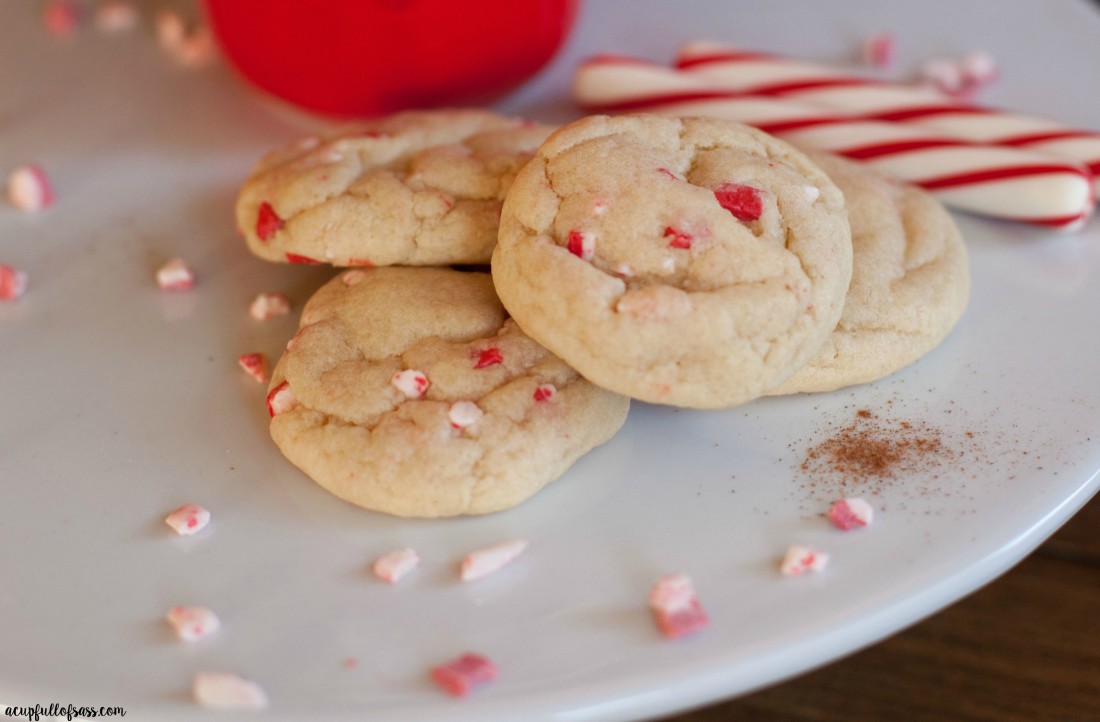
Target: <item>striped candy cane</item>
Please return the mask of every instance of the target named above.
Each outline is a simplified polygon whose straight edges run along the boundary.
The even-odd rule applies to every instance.
[[[925,87],[884,82],[849,74],[823,66],[704,41],[695,41],[685,45],[677,56],[676,67],[708,80],[713,87],[816,104],[859,118],[919,125],[963,140],[1034,150],[1082,164],[1090,170],[1100,194],[1100,133],[1074,128],[1052,120],[970,104]]]
[[[1094,202],[1091,174],[1084,168],[1040,153],[963,141],[904,124],[856,119],[821,110],[816,106],[717,88],[704,77],[631,58],[603,56],[581,63],[575,76],[573,91],[578,102],[588,110],[598,112],[652,112],[674,115],[702,115],[725,118],[752,125],[802,147],[828,151],[867,163],[884,173],[921,186],[956,208],[994,217],[1065,229],[1078,228],[1091,214]]]

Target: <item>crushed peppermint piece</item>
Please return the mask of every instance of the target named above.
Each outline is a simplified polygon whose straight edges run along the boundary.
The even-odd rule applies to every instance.
[[[270,240],[276,233],[284,227],[285,221],[278,216],[271,204],[265,201],[259,205],[256,226],[256,233],[260,240],[265,242]]]
[[[960,65],[953,60],[938,58],[927,62],[920,68],[920,77],[922,81],[939,91],[949,95],[962,95],[967,89],[967,84]]]
[[[167,262],[156,271],[156,279],[158,286],[163,290],[189,290],[195,285],[195,274],[188,264],[181,259],[177,258]]]
[[[284,380],[269,392],[266,399],[269,414],[272,418],[277,415],[291,410],[297,406],[297,400],[289,386],[289,382]]]
[[[499,348],[495,347],[491,347],[478,351],[473,351],[476,358],[475,369],[482,369],[491,366],[503,363],[503,356]]]
[[[864,41],[862,48],[862,59],[864,63],[870,66],[883,69],[891,67],[894,63],[896,56],[896,40],[893,34],[886,32],[879,32],[868,36]]]
[[[709,620],[696,595],[690,578],[683,574],[668,574],[658,579],[649,595],[649,606],[653,610],[658,628],[664,637],[675,639],[702,630],[709,624]]]
[[[827,513],[828,519],[839,528],[845,531],[870,525],[873,519],[873,509],[870,504],[861,498],[848,498],[836,501],[832,504]]]
[[[753,187],[731,182],[727,182],[719,185],[714,191],[714,195],[720,206],[730,212],[736,218],[741,221],[751,221],[759,219],[763,211],[763,205],[760,191]]]
[[[205,708],[220,710],[258,710],[266,707],[268,703],[267,695],[261,686],[255,682],[231,673],[215,672],[200,672],[194,677],[192,689],[193,697],[197,704]]]
[[[781,573],[786,576],[799,576],[811,572],[819,572],[824,569],[828,561],[828,554],[805,545],[795,544],[788,549],[780,568]]]
[[[250,375],[258,382],[265,383],[269,380],[268,365],[268,361],[266,355],[262,353],[257,352],[242,354],[238,359],[238,363],[242,369]]]
[[[187,29],[183,17],[177,12],[170,10],[163,10],[157,15],[155,26],[157,40],[162,50],[173,52],[183,43],[187,35]]]
[[[568,235],[567,240],[566,247],[569,252],[585,261],[592,260],[595,250],[595,237],[593,233],[576,230],[571,230]]]
[[[97,8],[95,14],[95,25],[97,30],[106,33],[116,33],[132,30],[138,23],[138,12],[133,4],[124,0],[108,0]]]
[[[217,56],[217,46],[211,29],[203,24],[184,37],[176,47],[172,49],[173,56],[181,65],[191,68],[196,68],[204,66],[212,62]]]
[[[671,226],[664,228],[663,237],[668,240],[668,245],[673,248],[686,250],[691,249],[693,236],[689,233],[675,228]]]
[[[681,180],[678,176],[667,168],[663,167],[659,167],[656,171],[662,174],[673,180]]]
[[[55,36],[64,37],[72,35],[80,26],[82,19],[80,8],[70,0],[52,0],[46,4],[43,14],[43,24],[47,32]]]
[[[372,565],[372,573],[380,579],[390,584],[395,584],[415,569],[419,564],[420,558],[415,550],[408,548],[400,548],[387,553],[376,559]]]
[[[496,679],[498,673],[495,665],[487,658],[478,654],[466,653],[455,659],[431,669],[431,675],[436,684],[449,694],[460,697],[466,696],[474,689]]]
[[[27,273],[10,266],[4,264],[0,264],[0,301],[7,301],[14,300],[20,297],[25,293],[28,283],[28,277]]]
[[[43,210],[54,203],[55,197],[50,180],[43,169],[35,164],[27,164],[16,168],[9,174],[7,183],[9,200],[13,206],[20,210],[31,212]]]
[[[290,264],[309,265],[324,265],[322,261],[306,256],[288,252],[284,254],[286,259]]]
[[[592,205],[592,212],[596,215],[604,215],[609,209],[609,204],[606,200],[601,198],[594,201]]]
[[[281,293],[268,293],[264,292],[257,295],[249,306],[249,315],[256,320],[267,320],[288,314],[291,307],[288,297]]]
[[[533,394],[534,401],[539,402],[550,402],[554,400],[558,394],[558,390],[554,384],[546,383],[537,386]]]
[[[817,201],[821,194],[820,190],[817,186],[809,185],[804,185],[803,189],[808,203],[812,204]]]
[[[164,521],[181,536],[187,536],[192,535],[200,531],[208,525],[211,519],[211,512],[198,504],[188,503],[171,512]]]
[[[344,273],[342,276],[342,282],[349,287],[354,286],[363,281],[366,277],[368,272],[360,269],[354,269]]]
[[[190,642],[200,640],[217,632],[221,628],[220,620],[213,611],[205,607],[197,606],[175,606],[170,609],[166,616],[166,620],[171,624],[180,640]]]
[[[347,262],[349,266],[350,265],[355,266],[359,266],[365,268],[374,268],[375,264],[371,260],[363,258],[349,258]]]
[[[473,581],[495,573],[521,555],[528,546],[528,541],[521,539],[516,539],[499,543],[467,554],[462,563],[460,573],[462,581]]]
[[[452,403],[448,410],[448,417],[453,428],[458,429],[462,429],[471,426],[482,418],[484,413],[477,404],[471,401],[463,400]]]
[[[967,84],[972,87],[985,85],[995,80],[999,72],[996,60],[989,53],[982,51],[976,51],[966,55],[959,64],[962,75]]]
[[[415,369],[407,369],[394,374],[391,380],[391,384],[406,397],[412,399],[420,398],[431,384],[423,372]]]

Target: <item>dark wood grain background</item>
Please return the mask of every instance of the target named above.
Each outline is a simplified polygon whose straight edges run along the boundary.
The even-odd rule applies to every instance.
[[[733,700],[669,718],[664,722],[1100,722],[1100,495],[1034,553],[996,581],[931,618],[872,647],[800,678]]]

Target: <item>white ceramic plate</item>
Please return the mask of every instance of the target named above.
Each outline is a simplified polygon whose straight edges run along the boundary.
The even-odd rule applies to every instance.
[[[51,171],[60,201],[37,217],[0,208],[0,260],[30,271],[26,297],[0,308],[0,704],[122,705],[134,719],[206,719],[189,699],[190,679],[198,670],[228,670],[260,680],[269,693],[271,719],[478,720],[631,720],[665,714],[777,681],[869,644],[945,606],[1002,573],[1050,534],[1097,489],[1100,464],[1100,332],[1100,224],[1070,236],[960,216],[972,252],[974,300],[955,333],[934,353],[885,382],[822,396],[764,400],[725,412],[702,413],[636,405],[623,432],[522,508],[486,518],[407,522],[357,510],[327,495],[282,459],[268,438],[263,389],[235,366],[239,353],[262,350],[275,358],[296,325],[294,317],[263,323],[248,318],[247,303],[259,291],[286,291],[299,307],[331,270],[268,265],[251,257],[233,231],[236,186],[263,150],[304,134],[309,123],[250,92],[223,67],[187,71],[162,58],[147,27],[113,38],[88,30],[63,43],[41,33],[33,3],[5,3],[0,13],[0,168],[34,160]],[[984,98],[992,104],[1035,109],[1085,127],[1100,119],[1100,98],[1086,69],[1100,67],[1100,16],[1085,2],[1003,2],[992,19],[986,2],[654,2],[590,2],[576,34],[551,69],[500,107],[548,120],[569,119],[568,80],[578,58],[599,51],[627,52],[666,62],[682,41],[708,37],[826,59],[846,58],[868,32],[896,30],[906,68],[930,56],[988,49],[1002,62],[1002,79]],[[837,487],[798,468],[807,450],[865,407],[892,422],[921,421],[957,453],[944,466],[901,475],[870,498],[881,511],[873,528],[844,535],[820,517]],[[644,604],[654,578],[672,570],[691,574],[713,626],[694,638],[669,643],[657,634]],[[434,689],[425,670],[468,649],[487,654],[502,670],[498,682],[463,701]],[[497,576],[464,586],[454,567],[465,552],[512,536],[530,539],[529,553]],[[162,616],[172,604],[208,604],[225,623],[217,637],[189,647],[173,640]],[[424,566],[395,589],[372,579],[367,567],[374,556],[402,544],[419,549]],[[833,554],[830,569],[814,578],[783,579],[775,568],[788,543],[814,543]],[[213,509],[213,527],[192,538],[175,537],[161,521],[168,511],[191,500]],[[154,269],[178,255],[198,269],[199,285],[189,293],[163,294],[152,283]]]

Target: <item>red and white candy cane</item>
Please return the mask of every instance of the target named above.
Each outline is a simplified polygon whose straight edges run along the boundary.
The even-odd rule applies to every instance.
[[[685,45],[677,55],[676,66],[724,89],[814,103],[863,119],[905,123],[929,128],[960,139],[1037,151],[1085,165],[1094,176],[1097,192],[1100,193],[1100,133],[1076,128],[1049,119],[975,105],[943,94],[932,88],[881,81],[847,73],[824,66],[705,41],[694,41]]]
[[[993,217],[1064,229],[1079,228],[1091,214],[1095,200],[1091,174],[1085,167],[1036,152],[964,141],[903,124],[859,119],[825,111],[818,106],[722,89],[696,74],[630,58],[602,56],[581,63],[575,76],[573,90],[577,102],[591,112],[651,112],[671,115],[720,117],[750,124],[801,147],[828,151],[860,161],[886,174],[924,187],[952,207]]]

